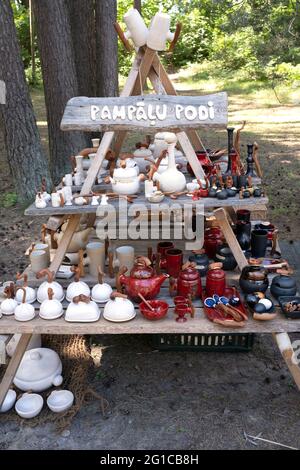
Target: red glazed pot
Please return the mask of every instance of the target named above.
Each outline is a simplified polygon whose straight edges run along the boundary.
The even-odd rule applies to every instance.
[[[174,278],[178,278],[180,272],[182,267],[183,261],[183,254],[182,250],[173,248],[174,249],[168,249],[166,252],[166,269],[168,274]]]
[[[148,320],[155,321],[155,320],[159,320],[165,317],[167,314],[169,306],[168,303],[160,300],[151,300],[149,301],[150,305],[156,310],[153,313],[144,302],[140,303],[139,306],[141,314]]]
[[[217,251],[218,247],[222,245],[224,241],[224,237],[222,232],[220,228],[216,227],[212,227],[205,230],[204,237],[204,248],[207,255],[210,259],[214,259]]]
[[[195,151],[196,155],[206,175],[206,176],[210,176],[214,167],[214,166],[208,158],[206,152],[202,151]],[[193,171],[189,163],[187,163],[187,169],[189,173],[193,176],[195,176]]]
[[[223,296],[226,288],[226,282],[225,273],[223,269],[215,268],[210,268],[207,274],[206,281],[206,296],[210,297],[216,294],[220,296]]]
[[[187,268],[189,269],[182,270],[179,275],[177,282],[177,292],[178,296],[187,297],[191,296],[192,299],[195,299],[201,297],[202,291],[201,278],[197,269],[193,268]]]

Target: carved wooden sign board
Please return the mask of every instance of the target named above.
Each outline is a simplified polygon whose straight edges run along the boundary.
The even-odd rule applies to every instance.
[[[185,96],[151,95],[123,97],[96,98],[76,97],[68,101],[61,124],[61,129],[65,131],[77,130],[94,131],[107,131],[124,130],[133,131],[155,129],[195,129],[202,126],[221,127],[227,126],[227,95],[224,91],[219,93],[202,96]]]

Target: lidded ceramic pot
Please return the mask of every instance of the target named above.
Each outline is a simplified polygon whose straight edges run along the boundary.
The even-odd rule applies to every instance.
[[[95,302],[90,300],[90,296],[81,295],[77,295],[79,296],[74,297],[72,301],[69,305],[66,311],[65,320],[69,322],[94,322],[99,320],[101,312],[99,308]]]
[[[45,299],[42,303],[40,307],[39,316],[44,319],[49,320],[53,320],[58,318],[63,315],[63,307],[60,301],[54,298],[54,293],[52,289],[48,287],[48,299]]]
[[[209,267],[207,274],[206,281],[206,295],[211,297],[215,294],[219,296],[223,296],[225,292],[226,286],[226,279],[224,270],[222,268],[222,263],[212,263]]]
[[[103,283],[103,271],[102,273],[101,268],[99,265],[98,272],[98,284],[95,285],[92,289],[91,296],[93,301],[97,303],[102,303],[107,302],[110,298],[111,293],[112,295],[112,289],[110,285],[106,283]]]
[[[144,180],[144,175],[142,174],[138,176],[135,168],[121,167],[122,168],[116,168],[113,173],[113,178],[109,177],[112,187],[113,191],[118,194],[125,195],[132,195],[138,193],[140,188],[140,181]]]
[[[23,294],[22,301],[22,303],[18,305],[15,309],[14,315],[16,320],[19,321],[29,321],[35,318],[35,311],[34,307],[30,304],[26,302],[26,290],[23,286],[23,288],[19,288],[17,291],[17,295],[20,290]]]
[[[252,294],[256,292],[260,292],[265,293],[268,288],[269,284],[268,277],[268,271],[260,266],[258,265],[248,265],[250,266],[245,266],[242,270],[239,281],[239,284],[243,292],[247,294]]]
[[[23,286],[21,286],[25,289],[26,293],[26,304],[30,304],[35,302],[37,297],[36,294],[36,290],[28,286],[28,278],[27,274],[22,274],[17,273],[17,280],[19,280],[23,279]],[[22,291],[18,290],[17,289],[15,298],[19,305],[23,300],[23,295]]]
[[[111,295],[111,301],[107,302],[104,308],[103,317],[107,320],[113,322],[123,322],[128,321],[133,319],[136,315],[135,309],[133,304],[127,297],[127,296],[118,292],[113,292]]]
[[[39,287],[37,293],[37,300],[41,303],[48,299],[49,289],[51,289],[53,298],[61,302],[64,298],[64,292],[62,287],[59,283],[54,281],[54,272],[52,272],[48,269],[44,269],[36,275],[37,279],[40,279],[47,275],[47,282],[43,282]]]
[[[53,386],[59,386],[63,383],[62,370],[62,363],[57,353],[49,348],[37,348],[25,352],[14,379],[13,382],[16,387],[23,391],[41,392]]]
[[[84,282],[80,280],[81,271],[80,267],[73,267],[72,266],[71,271],[75,273],[75,281],[70,284],[67,289],[66,295],[66,299],[70,302],[72,302],[73,298],[77,296],[82,295],[89,297],[90,297],[90,289],[88,285]]]
[[[295,281],[291,276],[287,275],[282,275],[282,274],[274,277],[271,284],[271,288],[270,289],[273,296],[277,298],[277,297],[282,296],[292,296],[296,295],[297,290],[297,286]]]
[[[17,302],[14,298],[14,292],[15,288],[14,283],[12,283],[8,286],[6,286],[4,292],[6,296],[6,299],[1,302],[0,311],[1,314],[6,315],[13,315],[16,308],[18,304]]]

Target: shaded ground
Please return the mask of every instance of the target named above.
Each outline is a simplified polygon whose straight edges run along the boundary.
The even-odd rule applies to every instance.
[[[101,360],[99,368],[90,371],[92,385],[110,402],[110,411],[104,418],[96,401],[85,406],[73,422],[69,433],[57,437],[50,425],[32,429],[25,426],[21,428],[15,423],[8,423],[2,426],[0,434],[0,449],[60,449],[112,449],[251,449],[255,447],[245,441],[243,431],[255,435],[262,432],[262,437],[300,448],[299,432],[300,420],[300,396],[270,336],[257,336],[253,352],[244,354],[196,353],[157,353],[149,344],[149,338],[141,336],[108,336],[99,338],[99,346],[93,348],[93,355],[98,354]],[[230,100],[230,121],[234,124],[247,118],[248,124],[242,139],[244,150],[247,142],[258,141],[261,149],[261,162],[264,169],[267,191],[271,199],[270,218],[281,228],[281,235],[290,240],[299,238],[299,167],[300,155],[299,132],[299,107],[279,106],[272,102],[266,103],[258,96],[259,107],[251,94],[244,95],[241,89],[232,93]],[[27,264],[23,252],[38,233],[41,221],[23,217],[21,206],[7,209],[0,207],[0,228],[1,246],[0,265],[1,279],[6,280]],[[47,139],[45,116],[41,94],[36,92],[33,95],[43,142]],[[13,187],[4,161],[5,155],[0,137],[0,171],[3,191],[11,192]],[[206,145],[213,148],[226,145],[226,135],[220,131],[215,133],[203,132],[202,137]],[[196,84],[176,83],[182,91],[191,93]],[[258,443],[258,448],[277,449],[273,445]],[[200,82],[197,91],[208,91]]]

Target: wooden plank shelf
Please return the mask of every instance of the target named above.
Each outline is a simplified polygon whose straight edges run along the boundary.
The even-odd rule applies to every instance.
[[[184,205],[185,204],[196,208],[203,205],[206,208],[212,209],[218,207],[230,207],[234,206],[235,208],[252,207],[255,209],[257,205],[265,205],[269,202],[267,197],[243,199],[239,199],[239,196],[232,197],[225,200],[219,200],[215,198],[203,198],[198,201],[193,201],[191,197],[185,196],[180,196],[178,199],[174,200],[169,197],[165,197],[163,201],[159,204],[151,203],[147,201],[145,197],[141,195],[134,200],[134,204],[141,204],[148,210],[157,208],[158,207],[168,206],[176,204]],[[33,203],[25,211],[25,215],[30,216],[41,216],[64,215],[74,215],[92,213],[96,213],[99,206],[85,205],[79,206],[75,205],[69,206],[65,206],[57,208],[53,208],[50,204],[44,209],[37,209]],[[120,202],[118,198],[109,202],[109,204],[119,211]]]

